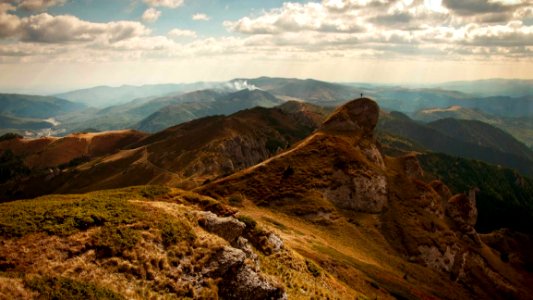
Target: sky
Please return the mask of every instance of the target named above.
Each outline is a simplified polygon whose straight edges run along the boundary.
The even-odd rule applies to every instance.
[[[326,0],[320,1],[238,0],[0,0],[0,92],[51,93],[99,85],[146,84],[228,80],[234,78],[266,76],[309,78],[338,82],[423,83],[494,78],[533,79],[533,0]]]

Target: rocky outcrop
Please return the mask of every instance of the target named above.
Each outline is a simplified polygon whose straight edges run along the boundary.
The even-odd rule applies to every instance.
[[[418,247],[420,253],[420,257],[428,267],[438,270],[449,272],[451,271],[454,265],[457,252],[457,249],[453,249],[449,246],[447,246],[445,251],[441,252],[437,247],[433,246],[427,246],[423,245]]]
[[[452,197],[449,200],[446,207],[446,214],[452,221],[457,230],[462,233],[465,238],[477,246],[481,246],[481,241],[474,227],[477,220],[477,211],[475,194],[478,190],[477,188],[470,190],[468,195],[464,194],[459,194]]]
[[[198,218],[198,222],[204,229],[221,237],[231,243],[235,242],[238,237],[242,235],[246,225],[238,220],[232,217],[220,217],[213,213],[208,211],[196,212]]]
[[[223,238],[231,244],[231,246],[226,246],[213,255],[202,271],[205,276],[216,278],[222,278],[218,285],[219,291],[219,296],[224,299],[286,299],[286,295],[284,291],[280,286],[275,284],[260,273],[259,263],[258,258],[248,240],[242,236],[246,227],[245,223],[241,222],[233,217],[220,217],[211,212],[205,211],[194,212],[198,219],[198,223],[206,230]],[[282,241],[276,234],[270,233],[265,240],[274,251],[279,251],[283,245]]]
[[[218,285],[219,291],[219,296],[224,299],[288,299],[283,288],[267,279],[266,277],[255,270],[253,266],[247,264],[245,251],[228,246],[223,248],[213,256],[206,268],[204,268],[203,273],[213,277],[222,278]]]
[[[355,131],[360,133],[364,136],[373,136],[373,131],[377,124],[379,116],[379,108],[377,103],[367,98],[362,98],[360,99],[354,100],[347,103],[336,110],[323,124],[321,128],[323,130],[330,131]]]
[[[403,157],[402,158],[403,168],[406,175],[412,177],[417,178],[421,178],[424,176],[424,172],[420,165],[419,161],[415,155],[407,155]]]
[[[386,177],[370,169],[351,175],[346,174],[343,170],[338,170],[331,176],[332,184],[327,188],[323,192],[325,198],[331,201],[340,207],[368,213],[380,213],[387,204],[387,182]]]

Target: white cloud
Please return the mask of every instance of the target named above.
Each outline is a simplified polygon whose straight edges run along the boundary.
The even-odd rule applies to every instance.
[[[158,20],[161,15],[161,12],[154,8],[149,8],[143,13],[142,18],[142,20],[146,22],[154,22]]]
[[[192,16],[193,21],[194,20],[199,21],[206,21],[210,20],[210,17],[208,15],[201,13],[197,13]]]
[[[387,1],[357,0],[326,0],[320,3],[285,3],[281,7],[231,21],[227,21],[223,24],[234,35],[223,37],[198,38],[195,31],[177,28],[170,31],[164,36],[151,35],[150,30],[140,22],[124,21],[101,23],[84,21],[74,16],[64,15],[54,16],[44,13],[26,17],[13,15],[14,5],[0,4],[0,37],[4,43],[0,45],[0,62],[57,61],[153,61],[169,59],[213,56],[258,58],[262,60],[315,62],[333,60],[338,58],[351,59],[408,60],[415,59],[442,60],[524,60],[533,61],[533,27],[530,23],[533,17],[533,7],[523,4],[505,4],[508,8],[503,12],[490,12],[462,14],[457,12],[457,8],[474,10],[452,0],[407,0]],[[198,20],[208,20],[209,16],[198,14],[192,18]],[[157,9],[150,7],[146,11],[159,15]],[[446,6],[452,1],[455,9]],[[142,18],[148,21],[156,18]],[[501,0],[497,5],[503,5]]]
[[[16,16],[8,13],[9,11],[13,11],[17,8],[7,3],[0,3],[0,38],[5,38],[14,35],[17,31],[20,25],[20,19]]]
[[[62,5],[66,3],[66,0],[20,0],[18,4],[18,7],[26,10],[33,11],[43,11],[49,8],[54,6],[58,6]]]
[[[142,0],[148,5],[154,7],[159,7],[176,8],[182,5],[184,1],[182,0]]]
[[[99,41],[112,43],[137,36],[147,35],[150,31],[145,26],[138,22],[128,21],[123,21],[103,23],[95,23],[82,20],[74,16],[66,15],[53,16],[46,13],[23,18],[21,22],[21,38],[23,41],[52,43],[77,42]]]
[[[198,34],[194,31],[185,29],[181,29],[175,28],[168,32],[168,36],[175,39],[184,37],[195,38],[197,35]]]

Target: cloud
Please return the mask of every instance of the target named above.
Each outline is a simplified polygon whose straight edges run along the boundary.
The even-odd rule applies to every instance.
[[[245,57],[251,60],[300,61],[310,62],[334,60],[340,57],[347,59],[375,59],[393,61],[398,60],[425,59],[434,61],[449,60],[524,60],[533,61],[531,54],[533,50],[533,7],[530,0],[487,0],[488,5],[497,5],[504,8],[499,13],[483,7],[479,13],[458,13],[460,4],[439,0],[325,0],[321,2],[298,3],[287,2],[279,7],[223,23],[229,32],[229,36],[199,38],[194,30],[175,28],[163,36],[153,35],[147,27],[140,22],[124,21],[101,23],[85,21],[74,16],[64,15],[55,16],[45,13],[22,17],[13,14],[16,5],[0,4],[0,62],[29,61],[152,61],[181,58],[222,57]],[[196,14],[192,19],[209,20],[208,15]],[[151,7],[144,12],[153,12],[158,15],[159,9]],[[155,1],[161,6],[164,1]]]
[[[128,21],[123,21],[103,23],[97,23],[81,20],[75,16],[65,15],[53,16],[45,13],[20,19],[20,25],[18,29],[18,34],[21,40],[25,42],[52,43],[86,42],[95,41],[111,43],[138,36],[148,35],[150,31],[145,26],[138,22]]]
[[[182,5],[184,1],[182,0],[142,0],[148,5],[154,7],[159,7],[176,8]]]
[[[158,20],[161,15],[161,12],[154,8],[149,8],[143,13],[142,18],[142,20],[146,22],[154,22]]]
[[[49,8],[54,6],[58,6],[62,5],[66,3],[66,0],[19,0],[21,1],[16,1],[14,2],[18,2],[18,7],[29,11],[43,11]]]
[[[171,30],[170,30],[167,35],[172,38],[176,39],[184,37],[194,38],[198,35],[197,34],[196,32],[191,30],[181,29],[176,28]]]
[[[208,15],[201,13],[197,13],[192,16],[192,20],[199,21],[206,21],[210,20],[210,17]]]
[[[513,10],[522,5],[519,1],[499,1],[477,0],[443,0],[442,2],[444,6],[451,10],[460,15],[464,15],[468,16],[477,14],[494,13],[499,13]]]
[[[320,3],[313,2],[307,3],[286,2],[281,7],[269,10],[253,17],[246,17],[233,21],[224,21],[224,26],[231,32],[246,34],[255,47],[270,45],[287,51],[308,53],[340,51],[347,55],[353,55],[395,58],[399,56],[414,55],[418,57],[434,57],[443,56],[456,59],[465,55],[503,55],[511,52],[519,55],[521,46],[525,57],[530,54],[531,27],[519,21],[528,18],[533,18],[533,7],[530,0],[474,0],[470,1],[448,0],[398,0],[394,1],[366,0],[325,0]],[[465,51],[469,46],[476,51]],[[478,51],[485,46],[485,51]]]
[[[9,11],[13,11],[17,8],[7,3],[0,3],[0,38],[5,38],[13,36],[17,32],[20,25],[20,19],[16,16],[8,13]]]

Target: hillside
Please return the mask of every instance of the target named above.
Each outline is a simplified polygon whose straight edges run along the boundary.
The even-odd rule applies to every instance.
[[[12,117],[31,118],[44,119],[56,117],[59,115],[82,110],[86,107],[82,104],[74,103],[66,100],[54,97],[50,97],[18,94],[0,94],[0,115],[3,115]]]
[[[419,111],[413,114],[413,119],[425,122],[431,122],[442,119],[451,118],[465,120],[477,120],[494,126],[507,132],[533,150],[533,117],[511,118],[498,117],[484,113],[478,110],[466,108],[459,106],[453,106],[448,108],[430,108]]]
[[[105,191],[82,195],[49,196],[31,200],[0,204],[0,231],[3,238],[0,248],[0,262],[2,266],[0,277],[1,296],[11,299],[31,298],[68,299],[144,299],[149,298],[180,299],[271,299],[302,298],[309,294],[339,298],[354,297],[357,293],[319,270],[308,267],[310,262],[288,248],[283,247],[283,243],[272,230],[259,224],[242,223],[239,219],[248,220],[244,216],[226,217],[238,211],[226,207],[213,199],[189,192],[153,186],[147,186],[118,190]],[[205,211],[208,208],[221,216]],[[18,249],[28,249],[21,254]]]
[[[88,159],[104,155],[110,154],[144,138],[147,135],[136,131],[127,130],[123,131],[119,131],[95,133],[84,133],[72,134],[62,138],[52,137],[32,139],[19,139],[19,138],[0,141],[0,152],[8,150],[17,156],[21,157],[26,165],[32,169],[40,169],[59,166],[70,162],[76,159],[84,158]]]
[[[166,184],[186,187],[195,186],[203,182],[256,164],[302,139],[316,129],[325,116],[320,108],[300,103],[286,103],[279,108],[255,108],[239,112],[229,116],[216,116],[203,118],[169,128],[130,145],[121,151],[87,161],[67,169],[60,173],[48,174],[28,178],[22,181],[18,180],[3,185],[1,195],[5,198],[17,198],[32,197],[52,193],[82,192],[144,184]]]
[[[463,131],[471,134],[490,137],[484,140],[474,139],[476,143],[471,142],[468,138],[468,134],[463,134],[463,139],[450,134],[445,130],[440,131],[425,124],[414,121],[404,114],[396,112],[383,114],[378,127],[380,131],[384,131],[402,137],[406,138],[427,149],[435,152],[439,152],[451,155],[480,160],[516,169],[527,175],[533,175],[533,162],[530,158],[528,149],[509,135],[489,125],[485,124],[480,129],[484,130],[488,128],[486,133],[463,129]],[[508,146],[501,145],[495,140],[494,136],[505,136],[505,139],[513,141],[509,147],[513,148],[512,153],[501,151]],[[472,123],[466,122],[462,122],[466,127]],[[518,145],[516,149],[513,145]]]
[[[240,91],[228,94],[221,94],[210,101],[200,100],[192,101],[188,99],[187,102],[181,101],[181,103],[166,106],[146,118],[133,127],[139,130],[149,132],[156,132],[175,125],[203,117],[213,115],[227,115],[241,110],[258,106],[263,107],[272,107],[280,104],[283,102],[270,94],[260,90],[250,90],[246,89]]]
[[[438,84],[439,87],[446,89],[460,91],[465,93],[474,94],[482,96],[497,96],[502,95],[518,97],[530,95],[533,95],[533,80],[503,79],[487,79],[485,80],[465,81],[447,82]]]
[[[474,120],[462,120],[447,118],[428,123],[427,126],[428,126],[461,141],[495,149],[502,152],[514,154],[518,156],[528,158],[529,160],[533,160],[533,150],[529,149],[526,145],[517,141],[514,137],[502,130],[483,122]]]
[[[290,101],[277,108],[253,108],[227,116],[207,117],[182,124],[141,139],[127,149],[69,168],[47,179],[35,178],[31,189],[27,181],[17,183],[18,192],[82,192],[143,183],[183,184],[184,175],[204,182],[192,192],[168,187],[142,186],[77,195],[55,195],[0,204],[0,231],[4,239],[0,246],[0,291],[9,298],[82,294],[86,297],[114,299],[134,298],[309,299],[527,299],[532,292],[530,241],[527,235],[506,230],[480,234],[476,231],[478,218],[482,225],[491,217],[506,222],[505,216],[485,215],[486,209],[471,186],[472,182],[465,182],[465,191],[457,185],[449,188],[433,174],[423,174],[427,166],[441,174],[447,170],[438,162],[428,162],[420,155],[384,156],[374,136],[380,113],[376,103],[368,98],[345,103],[326,118],[322,108]],[[496,172],[491,168],[476,167],[482,174],[462,173],[457,161],[447,174],[484,181]],[[387,134],[388,140],[407,149],[413,144]],[[492,185],[503,191],[503,185],[487,180],[485,188]],[[222,162],[232,162],[227,177]],[[529,199],[518,199],[513,204],[528,204]],[[495,212],[500,202],[489,203]],[[506,177],[493,177],[497,182]],[[17,137],[5,137],[10,142]]]
[[[423,109],[414,113],[413,115],[413,119],[426,122],[430,122],[442,119],[451,118],[455,119],[468,120],[476,120],[488,123],[496,117],[488,115],[480,111],[474,109],[462,107],[458,105],[454,105],[446,108],[438,108],[438,107]]]
[[[254,209],[244,207],[242,211],[254,211],[256,217],[267,214],[282,228],[286,228],[282,236],[288,245],[301,254],[314,259],[325,271],[336,273],[335,277],[356,290],[366,287],[364,281],[371,280],[373,286],[395,298],[406,299],[427,299],[432,297],[450,299],[493,298],[526,298],[530,278],[521,268],[511,269],[480,238],[474,228],[478,213],[475,207],[475,197],[472,193],[454,195],[439,181],[423,182],[416,160],[411,157],[387,158],[382,156],[375,143],[373,132],[378,120],[378,106],[370,99],[359,99],[342,106],[325,121],[319,130],[290,149],[271,158],[262,163],[196,189],[200,193],[205,193],[215,198],[233,199],[239,196],[245,205],[258,205]],[[312,236],[306,233],[297,238],[291,232],[313,226]],[[377,296],[376,290],[369,295]]]

